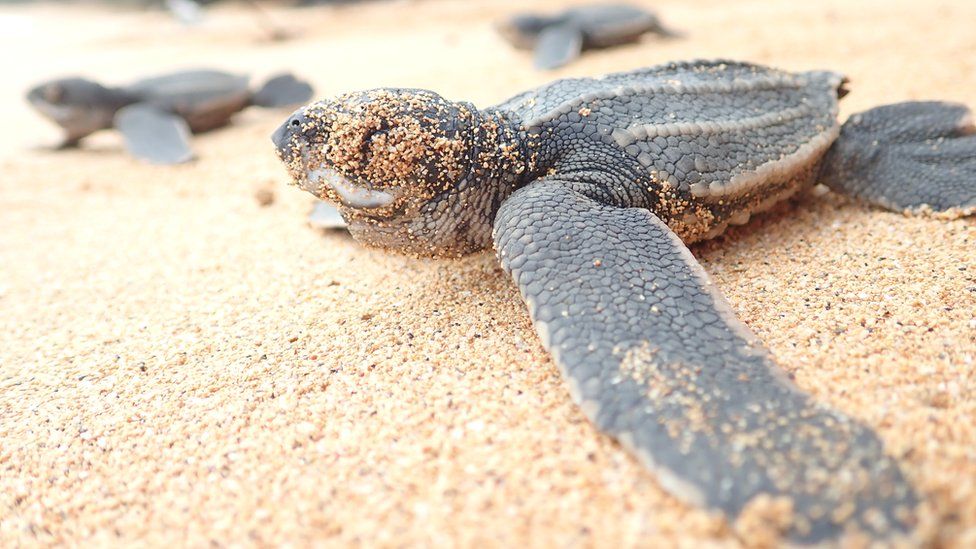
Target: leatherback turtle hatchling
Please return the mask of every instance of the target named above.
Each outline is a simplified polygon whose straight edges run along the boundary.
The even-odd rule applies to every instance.
[[[251,105],[266,107],[283,107],[299,105],[311,99],[312,87],[290,74],[281,74],[273,77],[257,90],[250,90],[247,76],[215,70],[189,70],[143,79],[124,87],[108,87],[87,79],[76,77],[58,79],[37,85],[28,92],[27,99],[40,112],[62,127],[67,132],[61,147],[77,146],[81,139],[99,130],[115,127],[122,133],[127,148],[135,157],[155,163],[170,164],[190,160],[193,156],[189,143],[189,134],[207,131],[227,124],[232,115]]]
[[[831,71],[792,73],[734,61],[697,61],[669,64],[599,77],[557,80],[484,110],[419,89],[374,89],[313,103],[295,112],[272,136],[278,152],[297,186],[337,205],[355,238],[367,244],[421,256],[458,256],[494,245],[503,268],[514,277],[539,336],[568,382],[573,398],[599,429],[615,437],[655,473],[661,485],[679,498],[737,517],[758,495],[793,509],[785,535],[795,542],[825,542],[853,529],[879,540],[910,535],[916,523],[918,496],[873,431],[854,419],[825,407],[796,388],[705,275],[685,244],[708,238],[818,181],[889,208],[967,216],[976,210],[976,136],[966,107],[951,103],[915,102],[880,107],[851,117],[841,128],[836,118],[845,78]]]
[[[637,41],[645,33],[655,33],[669,38],[678,35],[663,27],[655,14],[641,8],[625,5],[593,5],[573,7],[552,15],[544,15],[529,13],[515,15],[497,24],[498,32],[516,48],[534,50],[534,66],[539,69],[552,69],[566,64],[578,57],[583,49],[610,47]]]

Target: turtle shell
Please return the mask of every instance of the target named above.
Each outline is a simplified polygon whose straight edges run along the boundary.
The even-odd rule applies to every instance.
[[[624,5],[600,5],[596,6],[584,6],[571,9],[566,12],[567,18],[577,23],[584,36],[586,47],[603,48],[636,41],[643,33],[654,31],[660,28],[659,21],[654,14],[642,9]]]
[[[250,105],[251,93],[248,84],[249,76],[211,70],[191,70],[140,80],[129,86],[126,90],[140,97],[143,101],[172,112],[184,118],[193,132],[202,132],[225,125],[232,115]]]

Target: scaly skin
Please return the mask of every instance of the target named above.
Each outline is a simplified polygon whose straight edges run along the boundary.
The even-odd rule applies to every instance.
[[[662,486],[687,502],[720,510],[731,519],[774,507],[782,534],[795,543],[827,542],[849,536],[888,541],[911,540],[919,500],[877,436],[865,425],[820,405],[795,388],[750,331],[739,321],[684,245],[710,236],[812,183],[821,172],[834,181],[843,165],[847,175],[870,177],[854,153],[831,145],[841,131],[835,118],[843,77],[829,71],[792,74],[733,61],[671,64],[592,79],[558,80],[483,111],[422,90],[371,90],[309,105],[295,113],[272,137],[296,184],[337,206],[354,236],[367,244],[418,255],[455,256],[494,244],[502,265],[517,284],[542,341],[566,377],[573,399],[601,430],[615,437],[655,473]],[[976,146],[949,134],[942,165],[925,164],[924,173],[939,175],[931,195],[946,189],[949,203],[974,189],[967,163]],[[917,122],[894,122],[903,135],[933,137]],[[869,136],[883,151],[893,143],[884,136]],[[935,106],[936,118],[946,118],[945,106]],[[882,195],[886,185],[876,182],[871,188]],[[895,144],[912,149],[910,138]]]
[[[836,190],[894,210],[917,214],[936,213],[945,219],[976,214],[976,129],[970,110],[962,105],[937,102],[907,102],[879,107],[852,116],[842,127],[842,138],[828,153],[824,162],[823,183]]]

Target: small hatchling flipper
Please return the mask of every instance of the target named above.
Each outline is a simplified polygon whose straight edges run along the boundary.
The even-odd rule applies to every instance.
[[[840,136],[825,156],[821,177],[822,182],[836,191],[851,195],[892,210],[916,213],[934,212],[953,217],[976,214],[976,132],[971,111],[963,105],[939,102],[906,102],[879,107],[854,115],[842,126]]]
[[[339,230],[347,228],[347,224],[335,207],[323,201],[316,201],[309,215],[308,220],[309,224],[315,228],[329,230]]]
[[[255,92],[252,98],[252,104],[268,108],[278,108],[303,104],[310,100],[313,94],[313,88],[309,83],[299,79],[290,73],[283,73],[270,78],[260,89]]]
[[[119,110],[115,115],[114,124],[123,136],[127,150],[136,157],[154,164],[176,164],[189,161],[194,156],[189,144],[190,130],[186,122],[182,117],[148,104],[138,103]]]
[[[494,242],[503,267],[516,281],[540,338],[565,376],[575,401],[598,428],[618,439],[655,474],[662,487],[686,502],[720,510],[732,520],[771,503],[779,510],[783,535],[794,543],[834,541],[850,530],[875,539],[908,538],[914,526],[917,498],[895,461],[886,455],[877,435],[860,422],[824,407],[799,391],[776,365],[748,328],[739,321],[686,247],[664,223],[648,210],[606,206],[577,192],[581,185],[545,178],[515,192],[502,205],[494,223]]]
[[[577,58],[582,50],[583,34],[579,26],[571,22],[566,22],[547,27],[539,35],[534,52],[534,65],[536,69],[545,70],[554,69],[564,65]]]

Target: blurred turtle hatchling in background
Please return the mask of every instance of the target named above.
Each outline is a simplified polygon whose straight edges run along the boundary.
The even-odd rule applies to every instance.
[[[564,65],[576,59],[584,49],[605,48],[638,41],[645,33],[654,33],[666,37],[675,37],[680,35],[663,27],[655,14],[641,8],[621,4],[617,5],[595,5],[574,7],[557,14],[545,15],[526,13],[516,15],[498,24],[498,31],[506,40],[519,49],[534,50],[534,66],[539,69],[553,69]]]
[[[214,70],[181,71],[141,80],[124,87],[108,87],[88,79],[77,77],[62,78],[39,84],[28,92],[27,99],[33,107],[65,130],[65,138],[59,148],[76,147],[83,138],[97,131],[114,127],[122,133],[126,147],[133,156],[157,164],[174,164],[188,161],[194,157],[189,142],[189,133],[199,133],[227,125],[234,114],[252,105],[275,108],[296,106],[310,99],[313,92],[311,85],[288,73],[275,76],[255,91],[249,88],[249,76]]]

